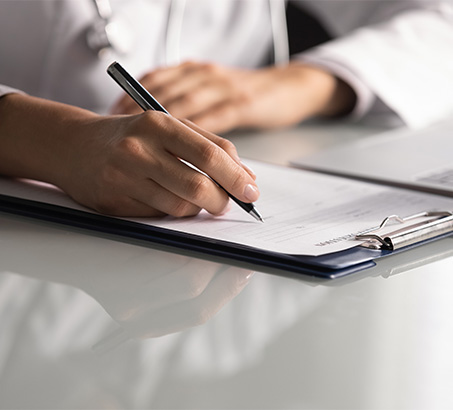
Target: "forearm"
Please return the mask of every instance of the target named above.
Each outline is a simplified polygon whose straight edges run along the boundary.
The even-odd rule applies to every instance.
[[[131,116],[101,116],[75,107],[18,94],[10,94],[0,99],[0,174],[16,177],[24,177],[51,183],[59,187],[79,203],[103,213],[125,216],[159,216],[165,214],[176,216],[194,215],[204,208],[214,214],[223,213],[228,203],[228,197],[205,173],[209,175],[229,192],[243,202],[252,202],[258,199],[259,193],[252,175],[239,162],[235,148],[228,141],[207,132],[186,121],[179,121],[173,117],[160,112],[151,111]],[[192,164],[203,172],[199,172],[183,163],[180,158]]]
[[[313,65],[293,62],[285,66],[280,66],[264,69],[263,73],[269,83],[278,83],[279,85],[270,93],[271,101],[275,101],[275,105],[263,108],[267,117],[271,117],[271,111],[278,115],[275,122],[269,126],[284,126],[296,124],[313,117],[335,117],[348,114],[354,107],[356,100],[356,95],[353,89],[345,82],[328,71]]]
[[[0,174],[11,176],[30,178],[52,183],[59,185],[59,178],[64,171],[71,155],[72,142],[80,136],[82,125],[91,119],[98,117],[91,112],[67,105],[19,94],[9,94],[0,98]]]
[[[300,121],[312,116],[327,117],[332,117],[345,115],[352,111],[356,102],[356,95],[353,89],[344,81],[328,71],[318,67],[297,62],[293,62],[287,68],[288,72],[294,71],[295,76],[300,78],[295,78],[294,87],[294,91],[303,97],[300,113]],[[311,97],[310,108],[311,112],[306,112],[307,100],[307,93],[312,94],[308,96]]]
[[[260,128],[271,128],[294,125],[308,118],[316,116],[330,117],[348,113],[355,105],[355,93],[348,85],[327,71],[311,65],[296,62],[283,66],[276,66],[253,70],[235,69],[219,65],[193,62],[187,62],[178,66],[156,70],[147,74],[141,79],[144,86],[176,117],[187,118],[203,128],[216,133],[225,132],[237,127]],[[136,113],[137,107],[129,98],[124,97],[117,103],[115,112],[126,114]]]
[[[354,86],[358,94],[357,108],[353,114],[357,119],[372,111],[376,99],[382,101],[387,108],[387,114],[398,115],[409,127],[420,127],[449,116],[453,111],[453,100],[447,91],[453,88],[453,72],[449,57],[453,42],[453,8],[446,3],[442,5],[438,2],[392,1],[394,2],[364,2],[360,4],[376,24],[369,24],[355,30],[345,26],[343,34],[334,40],[296,56],[304,62],[331,69]],[[326,9],[336,6],[341,7],[341,2],[316,2],[325,5]],[[380,7],[372,8],[373,4]],[[379,115],[382,109],[379,105]]]

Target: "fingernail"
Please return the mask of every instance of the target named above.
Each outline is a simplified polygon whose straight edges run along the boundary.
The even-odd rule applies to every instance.
[[[244,195],[247,200],[251,202],[255,201],[257,200],[259,196],[259,192],[256,186],[249,184],[248,183],[245,187],[244,191]]]

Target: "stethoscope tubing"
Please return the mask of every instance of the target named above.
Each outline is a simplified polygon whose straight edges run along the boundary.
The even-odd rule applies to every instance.
[[[165,62],[167,66],[175,65],[181,63],[181,58],[180,54],[183,22],[187,0],[171,0],[170,5],[167,22],[165,53]],[[274,62],[277,65],[283,65],[289,63],[289,46],[285,10],[286,2],[282,0],[268,0],[273,44]],[[114,24],[112,8],[110,0],[91,0],[95,8],[98,21],[100,20],[106,24],[99,24],[93,23],[93,30],[105,30],[107,23]],[[107,39],[106,47],[115,48],[113,44],[109,43],[107,33],[98,33],[100,38]],[[99,50],[92,50],[95,51],[99,53]]]

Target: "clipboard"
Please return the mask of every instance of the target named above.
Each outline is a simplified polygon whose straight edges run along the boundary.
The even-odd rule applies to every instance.
[[[356,235],[356,239],[363,243],[350,249],[318,256],[293,255],[267,251],[252,247],[172,230],[78,210],[57,205],[4,195],[0,195],[0,211],[25,217],[42,219],[49,222],[71,226],[110,235],[129,238],[190,251],[201,257],[215,256],[224,259],[229,263],[246,264],[248,268],[265,271],[273,270],[306,275],[322,279],[333,279],[342,277],[374,267],[376,259],[389,256],[453,234],[453,215],[450,211],[440,212],[424,212],[402,218],[392,214],[378,225]]]

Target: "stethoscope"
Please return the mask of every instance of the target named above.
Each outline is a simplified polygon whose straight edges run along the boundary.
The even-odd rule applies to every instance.
[[[91,0],[92,3],[96,12],[96,16],[91,24],[88,28],[86,34],[86,41],[88,46],[98,57],[102,58],[112,52],[119,54],[126,54],[129,50],[130,44],[130,39],[129,30],[120,22],[114,18],[111,5],[110,0]]]
[[[112,52],[120,55],[125,54],[131,49],[132,40],[128,28],[121,22],[115,18],[111,5],[110,0],[91,0],[96,13],[95,19],[87,31],[86,38],[88,47],[101,58],[106,55]],[[182,29],[185,10],[187,0],[171,0],[168,16],[165,49],[165,62],[168,66],[179,64],[181,61],[180,52],[181,48],[180,43],[182,36]],[[268,0],[270,12],[270,22],[272,31],[274,60],[275,64],[287,64],[289,60],[289,50],[285,10],[285,2],[281,0]]]

